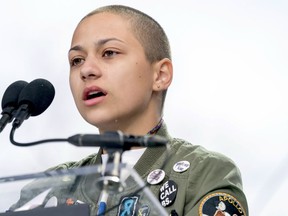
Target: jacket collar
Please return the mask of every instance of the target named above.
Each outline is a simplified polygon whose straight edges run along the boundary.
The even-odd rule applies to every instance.
[[[160,147],[147,148],[146,150],[135,165],[134,168],[140,176],[142,176],[147,175],[147,174],[149,170],[164,153],[164,152],[168,149],[164,146]],[[156,134],[156,135],[161,136],[168,139],[168,144],[171,139],[172,139],[168,132],[166,124],[165,125],[164,121],[161,127]]]

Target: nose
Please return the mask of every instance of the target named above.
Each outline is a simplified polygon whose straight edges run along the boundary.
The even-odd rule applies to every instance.
[[[81,68],[80,73],[81,78],[83,81],[90,80],[98,79],[101,75],[100,69],[96,63],[96,62],[87,58]]]

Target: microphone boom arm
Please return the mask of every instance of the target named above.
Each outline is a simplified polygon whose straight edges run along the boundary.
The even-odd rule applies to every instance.
[[[132,146],[145,147],[154,147],[167,146],[168,141],[166,138],[156,135],[135,136],[131,135],[125,135],[119,131],[114,131],[106,132],[102,134],[78,134],[65,138],[46,139],[33,142],[23,143],[16,142],[14,138],[15,131],[18,127],[12,127],[10,134],[10,142],[14,145],[21,147],[31,146],[51,142],[67,142],[76,146],[82,147],[82,146],[86,147],[90,146],[91,147],[100,147],[108,149],[120,149],[123,151],[130,150]]]

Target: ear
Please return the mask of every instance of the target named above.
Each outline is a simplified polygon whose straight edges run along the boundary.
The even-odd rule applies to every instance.
[[[167,58],[165,58],[155,63],[154,67],[154,79],[153,90],[156,91],[162,91],[168,89],[172,81],[173,75],[173,66],[171,60]]]

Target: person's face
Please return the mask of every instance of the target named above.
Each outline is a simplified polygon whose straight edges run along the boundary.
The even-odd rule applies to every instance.
[[[151,100],[153,92],[153,74],[154,66],[148,62],[145,56],[143,48],[132,32],[127,20],[119,16],[108,13],[100,13],[86,18],[79,24],[74,33],[69,53],[70,69],[70,86],[77,107],[80,113],[86,121],[96,126],[101,130],[112,129],[122,129],[133,122],[140,120],[145,120],[145,115],[151,111]]]

